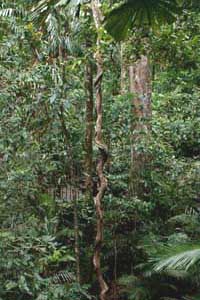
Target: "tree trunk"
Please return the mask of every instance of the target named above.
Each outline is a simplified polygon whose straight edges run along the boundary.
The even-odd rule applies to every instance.
[[[107,146],[103,143],[102,134],[102,112],[103,114],[102,105],[103,100],[102,97],[102,89],[103,63],[103,59],[101,51],[101,39],[99,35],[99,30],[102,24],[102,17],[100,9],[100,4],[99,0],[92,0],[92,11],[95,24],[97,32],[97,49],[95,55],[96,62],[97,68],[97,75],[94,83],[96,91],[96,111],[97,115],[95,133],[95,142],[99,150],[100,154],[99,160],[97,166],[97,173],[99,181],[98,192],[94,199],[95,206],[96,210],[97,224],[97,231],[95,241],[95,246],[93,260],[94,267],[97,275],[97,279],[100,287],[100,300],[105,300],[108,287],[103,277],[101,269],[101,251],[103,239],[103,214],[102,201],[105,192],[107,188],[107,180],[104,174],[104,167],[108,157],[108,153]]]
[[[152,114],[151,105],[151,81],[149,64],[147,56],[142,56],[134,65],[130,66],[129,70],[130,82],[130,91],[134,94],[133,99],[133,110],[132,133],[132,152],[131,157],[132,161],[131,166],[131,175],[130,186],[131,194],[135,196],[141,196],[144,192],[144,187],[141,181],[142,172],[144,171],[145,165],[148,160],[148,157],[142,149],[142,142],[145,146],[145,141],[147,141],[151,130],[151,122],[150,124]]]
[[[86,197],[88,200],[92,199],[93,191],[93,182],[92,178],[93,164],[93,76],[92,65],[90,61],[88,60],[86,64],[85,77],[85,87],[87,99],[86,102],[86,124],[85,145],[85,165],[86,177],[85,181]]]
[[[78,283],[80,284],[81,279],[80,272],[80,255],[79,238],[79,232],[78,215],[77,198],[77,194],[73,186],[73,192],[72,190],[73,196],[73,201],[74,219],[74,234],[75,242],[74,246],[76,261],[76,278]]]
[[[123,43],[121,43],[120,55],[121,57],[121,74],[120,83],[121,95],[125,94],[126,90],[126,77],[127,73],[126,75],[127,72],[125,63],[124,58],[124,54]]]

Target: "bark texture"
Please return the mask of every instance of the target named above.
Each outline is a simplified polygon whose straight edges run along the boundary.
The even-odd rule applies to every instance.
[[[123,43],[121,43],[120,55],[121,57],[121,74],[120,83],[121,95],[125,94],[126,92],[126,83],[127,69],[124,58],[124,50]]]
[[[96,113],[97,115],[95,133],[95,142],[99,150],[100,154],[99,160],[97,166],[97,173],[99,181],[98,192],[94,199],[95,206],[96,210],[97,224],[97,229],[95,241],[95,246],[93,260],[94,267],[96,272],[97,278],[100,288],[100,300],[105,300],[108,289],[108,287],[103,277],[101,269],[101,251],[103,239],[103,214],[102,201],[105,192],[107,188],[107,180],[104,174],[104,167],[108,157],[108,153],[107,146],[103,143],[102,134],[102,101],[103,103],[102,94],[102,89],[103,63],[103,59],[100,47],[101,40],[99,34],[99,30],[101,26],[102,22],[102,16],[100,8],[100,4],[99,0],[92,0],[91,4],[92,6],[92,11],[95,24],[97,32],[97,50],[95,54],[96,63],[97,67],[97,75],[94,82],[96,93]]]
[[[132,133],[132,152],[131,157],[132,161],[131,166],[131,176],[130,185],[131,193],[135,196],[140,196],[144,192],[144,188],[141,182],[141,175],[149,158],[142,151],[137,149],[137,146],[147,141],[151,128],[151,118],[152,114],[151,103],[151,80],[149,64],[147,56],[142,56],[134,65],[130,66],[129,70],[130,84],[130,92],[133,93],[133,110]]]

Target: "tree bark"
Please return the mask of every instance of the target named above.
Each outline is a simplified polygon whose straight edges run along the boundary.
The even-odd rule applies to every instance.
[[[97,68],[97,75],[94,82],[96,93],[96,111],[97,115],[95,133],[95,142],[99,150],[100,154],[99,160],[97,166],[97,173],[99,181],[98,192],[94,199],[95,206],[96,210],[97,224],[97,229],[95,241],[95,246],[93,260],[94,268],[96,272],[97,278],[100,288],[100,300],[105,300],[108,289],[108,287],[103,277],[101,266],[101,251],[103,239],[103,213],[102,202],[105,192],[107,188],[107,180],[104,174],[104,167],[108,157],[108,153],[107,146],[103,143],[102,134],[102,117],[103,113],[102,104],[103,101],[102,96],[102,87],[103,65],[103,59],[101,51],[101,39],[99,34],[99,30],[102,24],[102,16],[100,8],[100,4],[99,0],[92,0],[91,4],[92,6],[92,11],[95,24],[97,32],[97,49],[95,55],[96,62]]]
[[[121,74],[120,83],[121,95],[125,94],[126,90],[126,78],[127,72],[125,63],[124,58],[124,54],[123,43],[121,43],[120,55],[121,57]]]
[[[130,92],[133,93],[133,110],[132,133],[132,147],[131,160],[132,158],[131,167],[131,175],[130,186],[131,194],[135,196],[140,196],[143,192],[144,187],[141,183],[141,175],[145,167],[145,165],[148,159],[146,154],[140,150],[138,150],[138,146],[148,137],[151,130],[151,118],[152,114],[151,103],[151,80],[149,64],[147,56],[141,56],[141,58],[133,65],[129,67],[130,85]]]

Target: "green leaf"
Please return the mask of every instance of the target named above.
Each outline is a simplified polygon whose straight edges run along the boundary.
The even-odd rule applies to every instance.
[[[171,22],[175,20],[175,16],[179,11],[179,6],[175,0],[128,0],[122,4],[118,7],[112,10],[107,16],[105,20],[105,27],[108,32],[118,41],[119,41],[125,38],[129,29],[133,30],[131,29],[138,27],[143,27],[147,26],[149,27],[160,26],[166,22]]]

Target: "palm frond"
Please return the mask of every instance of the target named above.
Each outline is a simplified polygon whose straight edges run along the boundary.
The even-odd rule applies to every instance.
[[[200,249],[199,245],[195,246],[196,245],[183,245],[180,247],[166,247],[166,249],[165,253],[164,253],[159,256],[152,258],[149,260],[152,265],[152,269],[154,272],[173,271],[171,270],[187,271],[193,267],[198,265],[200,262]]]
[[[61,52],[65,49],[70,53],[72,50],[72,44],[74,45],[74,39],[72,43],[72,38],[71,36],[77,29],[77,24],[78,24],[76,16],[77,16],[77,10],[79,10],[79,6],[82,4],[83,0],[62,0],[58,1],[52,0],[40,0],[39,3],[32,7],[30,19],[35,23],[43,28],[43,30],[46,34],[48,39],[48,51],[55,53]]]
[[[27,13],[26,9],[22,6],[18,5],[20,6],[16,6],[14,7],[10,6],[8,7],[0,6],[0,17],[8,18],[13,17],[22,17],[26,15]]]
[[[55,0],[40,0],[37,5],[33,6],[31,12],[31,19],[34,20],[38,19],[38,16],[43,22],[46,19],[49,14],[50,10],[55,6],[56,2]]]
[[[43,22],[47,19],[48,16],[51,11],[56,9],[62,7],[66,8],[67,7],[70,9],[79,7],[79,5],[81,5],[83,1],[84,0],[59,0],[61,1],[53,0],[40,0],[36,5],[32,7],[31,14],[31,19],[34,20],[38,20],[39,17],[40,19],[40,21]]]
[[[14,14],[14,10],[11,8],[6,8],[4,9],[0,9],[0,16],[3,17],[9,17],[13,15]]]
[[[172,22],[175,18],[176,14],[179,10],[178,2],[175,0],[128,0],[127,1],[111,11],[106,18],[105,23],[105,27],[108,32],[117,40],[121,40],[127,35],[128,29],[132,29],[133,27],[150,26],[159,26],[166,22]]]
[[[69,284],[75,281],[75,279],[74,275],[70,272],[66,270],[62,270],[64,271],[60,271],[55,274],[54,275],[52,278],[52,282],[55,284],[60,284],[67,283]]]

